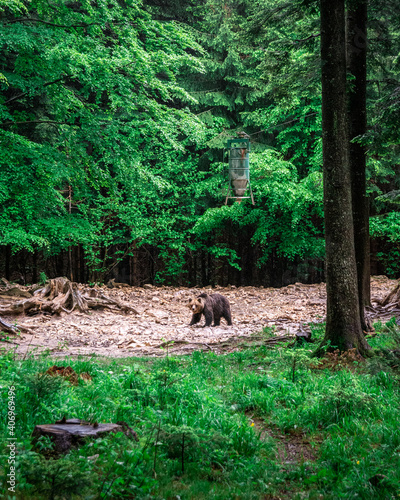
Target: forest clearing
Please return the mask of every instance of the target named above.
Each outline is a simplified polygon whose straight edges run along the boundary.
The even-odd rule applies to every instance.
[[[396,0],[0,0],[0,427],[0,496],[10,500],[394,500],[400,498],[400,16]]]
[[[86,313],[79,312],[59,315],[37,314],[33,316],[20,315],[4,318],[10,323],[22,324],[33,331],[34,335],[24,333],[10,339],[17,345],[16,352],[19,358],[31,351],[35,354],[48,351],[52,356],[91,355],[114,357],[141,356],[165,356],[167,351],[176,354],[186,354],[196,350],[209,350],[213,352],[229,352],[235,349],[238,339],[244,341],[268,328],[277,335],[293,335],[300,331],[310,331],[308,323],[322,324],[325,320],[326,294],[324,283],[309,285],[297,283],[283,288],[237,287],[210,289],[197,289],[170,287],[127,287],[110,289],[105,286],[96,288],[111,298],[130,307],[138,313],[125,314],[108,310],[93,310]],[[223,321],[219,327],[202,327],[204,319],[197,325],[189,327],[191,314],[186,304],[188,299],[198,295],[203,291],[221,293],[229,299],[233,316],[233,325],[229,326]],[[383,276],[371,277],[371,288],[372,306],[376,305],[395,287],[396,281]],[[378,310],[372,314],[373,321],[388,321],[394,314],[389,310]],[[0,296],[2,305],[19,302],[22,298],[3,295],[0,287]],[[82,291],[89,288],[81,285]],[[21,291],[29,289],[21,286]],[[9,348],[14,348],[12,343]]]
[[[248,342],[214,344],[208,330],[217,330],[217,339],[233,334],[226,326],[213,328],[193,328],[196,345],[171,345],[163,350],[146,345],[146,357],[136,357],[141,348],[119,349],[116,342],[105,347],[85,347],[85,354],[98,353],[108,356],[76,355],[80,346],[50,347],[40,353],[36,345],[21,357],[23,349],[3,351],[0,360],[0,386],[7,389],[1,422],[2,435],[12,437],[1,449],[0,459],[9,465],[0,469],[1,491],[5,498],[37,500],[76,500],[129,498],[163,500],[233,500],[279,500],[394,499],[398,497],[400,480],[399,330],[394,319],[374,324],[376,331],[367,339],[374,351],[374,357],[364,360],[354,351],[328,353],[320,361],[311,354],[324,335],[324,323],[311,326],[315,344],[296,342],[284,335],[285,342],[269,343],[276,338],[269,329],[252,341],[252,330],[260,330],[257,324],[246,323],[257,311],[276,317],[275,322],[284,326],[282,311],[299,321],[316,313],[322,298],[307,298],[308,287],[297,286],[282,290],[256,290],[268,297],[271,307],[254,305],[242,310],[243,323],[235,327],[240,336],[246,331]],[[41,331],[65,336],[73,323],[90,332],[95,345],[101,328],[111,338],[108,322],[113,318],[120,324],[135,324],[131,316],[94,312],[92,325],[79,313],[50,321],[41,326]],[[147,290],[135,307],[143,304],[151,310],[152,297],[170,299],[170,290]],[[89,438],[78,437],[66,447],[59,440],[60,428],[88,432]],[[374,298],[385,296],[391,284],[384,276],[372,280]],[[223,290],[242,302],[251,301],[255,290]],[[172,314],[187,325],[187,315],[173,305]],[[146,320],[145,327],[156,330],[166,326]],[[323,285],[316,285],[311,296],[323,295]],[[239,309],[232,304],[234,318]],[[191,355],[184,355],[186,346],[191,350]]]

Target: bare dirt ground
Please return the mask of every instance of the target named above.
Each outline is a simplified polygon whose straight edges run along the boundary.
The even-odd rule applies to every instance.
[[[260,332],[266,327],[274,327],[277,335],[294,334],[300,330],[307,330],[309,323],[318,323],[325,320],[325,283],[309,285],[297,283],[283,288],[235,287],[204,289],[164,287],[127,287],[115,289],[101,288],[104,293],[135,309],[139,314],[120,314],[109,311],[93,311],[88,314],[78,313],[64,314],[60,316],[39,314],[34,316],[20,316],[2,318],[11,323],[23,324],[34,331],[34,335],[24,333],[18,336],[8,335],[8,342],[1,344],[7,348],[15,348],[17,356],[24,356],[29,352],[36,354],[47,351],[56,356],[95,355],[113,357],[148,356],[165,356],[167,343],[170,353],[183,354],[198,350],[225,351],[220,347],[240,338],[244,340]],[[233,326],[227,326],[223,319],[220,327],[202,327],[204,320],[198,325],[190,327],[191,312],[186,305],[187,298],[198,296],[203,291],[210,293],[219,292],[229,299],[232,308]],[[371,278],[371,290],[372,304],[386,296],[397,282],[384,276],[379,276]],[[2,296],[0,291],[0,304],[15,302],[21,298]],[[379,319],[389,320],[390,316]]]

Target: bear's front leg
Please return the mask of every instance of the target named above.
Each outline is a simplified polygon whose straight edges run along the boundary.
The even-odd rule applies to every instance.
[[[212,311],[204,309],[203,314],[204,312],[205,320],[205,325],[203,326],[207,327],[211,326],[211,324],[213,320],[213,315]]]
[[[192,318],[189,326],[191,326],[199,322],[201,318],[201,313],[194,313],[192,316]]]

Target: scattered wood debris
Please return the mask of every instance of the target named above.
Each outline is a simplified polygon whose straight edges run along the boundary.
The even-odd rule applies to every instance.
[[[136,310],[130,306],[105,296],[102,292],[92,289],[87,293],[81,294],[77,283],[71,282],[66,277],[60,277],[51,280],[42,288],[37,289],[33,295],[29,294],[29,298],[10,305],[0,305],[0,313],[4,315],[33,314],[42,313],[55,314],[59,315],[63,312],[68,314],[74,311],[78,311],[86,313],[91,309],[108,309],[121,312],[139,314]]]
[[[309,340],[309,333],[325,320],[326,292],[324,283],[308,285],[297,283],[280,289],[248,286],[242,287],[216,287],[212,290],[227,297],[231,305],[233,325],[228,326],[223,319],[219,327],[188,326],[192,315],[186,306],[187,298],[205,291],[210,293],[210,288],[198,289],[167,286],[119,287],[109,288],[105,285],[92,287],[75,283],[71,284],[72,289],[76,289],[88,309],[73,308],[72,302],[67,302],[62,288],[55,296],[56,285],[49,282],[45,287],[19,287],[30,292],[33,296],[22,301],[20,297],[2,295],[1,290],[15,286],[0,281],[0,317],[11,327],[17,318],[32,335],[13,337],[17,345],[16,356],[24,356],[29,352],[40,352],[47,350],[56,356],[71,355],[125,357],[134,355],[147,356],[164,356],[168,351],[177,354],[188,354],[196,350],[212,350],[216,352],[228,352],[250,346],[262,345],[268,339],[267,345],[285,341]],[[368,314],[371,321],[387,321],[394,316],[400,316],[390,305],[387,310],[378,305],[398,283],[384,276],[376,276],[371,279],[372,306]],[[17,304],[36,300],[41,304],[25,311],[25,315],[6,314],[1,311],[16,308],[24,309]],[[68,312],[51,313],[52,305],[46,312],[46,303],[54,304],[54,300],[65,301],[63,306]],[[17,333],[11,329],[8,333]]]

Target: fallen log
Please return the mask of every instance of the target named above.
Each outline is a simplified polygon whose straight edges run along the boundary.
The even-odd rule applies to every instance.
[[[0,294],[4,296],[17,297],[23,297],[28,298],[33,297],[31,293],[25,290],[22,290],[18,287],[12,287],[5,290],[1,290]]]
[[[135,309],[116,300],[110,298],[101,293],[94,290],[90,290],[89,294],[82,294],[79,289],[77,283],[71,282],[65,277],[52,279],[43,287],[36,290],[33,297],[11,304],[0,306],[0,314],[5,315],[32,314],[43,313],[54,314],[69,313],[76,311],[87,313],[91,309],[108,309],[120,312],[138,314]]]

